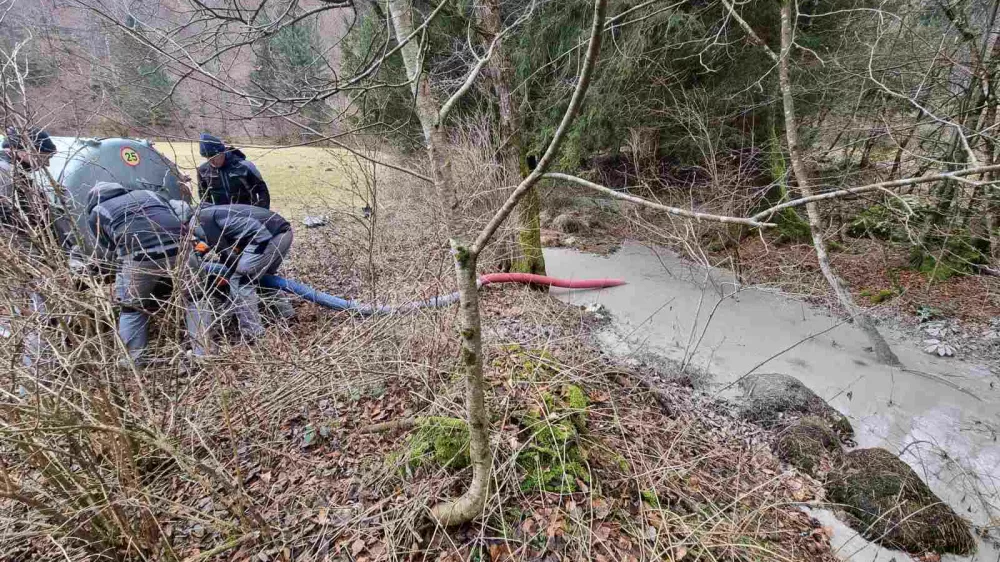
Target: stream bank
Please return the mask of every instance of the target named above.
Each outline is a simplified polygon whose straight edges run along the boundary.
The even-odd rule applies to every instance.
[[[793,375],[852,421],[858,448],[883,447],[899,455],[957,513],[971,521],[978,531],[992,528],[992,538],[978,538],[978,554],[967,558],[946,558],[995,562],[1000,556],[996,527],[1000,522],[1000,380],[985,361],[942,358],[924,353],[911,338],[891,330],[882,330],[906,368],[891,368],[877,363],[862,332],[827,312],[781,294],[740,287],[731,273],[703,268],[685,261],[668,250],[627,243],[617,252],[605,257],[561,248],[545,249],[548,274],[563,278],[623,277],[630,284],[605,291],[553,290],[553,296],[578,305],[603,304],[616,320],[601,336],[606,347],[619,356],[653,354],[676,362],[692,374],[706,373],[705,390],[733,397],[733,384],[749,373],[778,372]],[[904,554],[866,545],[859,550],[852,531],[840,524],[834,544],[844,544],[841,556],[903,558]]]

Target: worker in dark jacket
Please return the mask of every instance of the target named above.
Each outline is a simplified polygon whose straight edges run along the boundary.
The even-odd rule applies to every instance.
[[[0,154],[0,221],[7,235],[17,233],[26,238],[31,234],[30,230],[42,222],[44,210],[44,195],[34,183],[32,176],[34,172],[45,167],[57,149],[47,132],[36,128],[22,129],[10,127],[6,131]]]
[[[267,209],[271,206],[268,188],[256,166],[239,150],[225,145],[220,139],[204,132],[200,137],[199,153],[208,160],[197,168],[197,173],[200,199],[203,205],[218,205],[239,204],[252,205]]]
[[[32,243],[33,239],[45,233],[47,207],[44,193],[36,187],[31,175],[36,171],[45,167],[57,149],[47,132],[37,128],[21,128],[11,127],[6,130],[0,153],[0,244],[24,253],[23,257],[40,255],[39,249]],[[25,347],[22,363],[27,366],[32,365],[45,354],[46,344],[39,331],[31,329],[26,336]],[[21,289],[26,299],[26,309],[45,322],[46,302],[33,281]]]
[[[291,225],[280,215],[262,208],[248,205],[228,205],[202,208],[192,221],[195,237],[217,253],[233,272],[229,279],[230,292],[241,334],[250,339],[260,338],[264,332],[259,309],[260,300],[254,285],[261,275],[275,273],[290,249],[293,238]]]
[[[115,297],[121,307],[119,319],[119,334],[132,360],[141,365],[145,362],[144,352],[148,341],[148,326],[150,313],[156,308],[159,300],[168,298],[171,294],[174,270],[186,226],[171,207],[176,202],[167,202],[154,192],[146,190],[131,190],[117,183],[99,182],[89,193],[87,209],[89,226],[98,243],[116,262]],[[210,344],[208,337],[209,315],[199,309],[193,294],[189,293],[185,303],[187,332],[192,342],[192,350],[195,356],[205,355]],[[187,265],[193,272],[198,265],[192,255]]]

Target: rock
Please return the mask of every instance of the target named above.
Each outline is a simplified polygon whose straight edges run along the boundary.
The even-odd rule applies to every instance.
[[[975,551],[976,547],[969,525],[937,497],[910,467],[889,451],[882,449],[860,449],[846,454],[843,464],[830,473],[827,488],[830,499],[842,505],[853,518],[849,523],[867,538],[889,547],[920,554],[925,552],[948,553],[967,555]]]
[[[787,423],[790,417],[813,416],[824,420],[833,431],[843,439],[850,439],[854,434],[853,429],[845,416],[832,407],[797,379],[789,375],[781,374],[756,374],[745,378],[738,384],[745,394],[741,412],[744,417],[768,427],[773,427]]]
[[[578,239],[576,237],[572,236],[567,236],[566,238],[562,239],[563,245],[569,247],[577,246],[575,245],[578,243]]]
[[[539,212],[540,226],[546,228],[549,226],[553,219],[552,212],[547,209],[545,209]]]
[[[572,214],[568,213],[564,213],[554,218],[551,226],[556,230],[569,234],[583,232],[586,228],[586,226],[579,218]]]
[[[775,448],[778,457],[813,477],[818,477],[828,472],[841,455],[841,447],[837,436],[831,429],[825,419],[809,416],[794,421],[779,433]]]

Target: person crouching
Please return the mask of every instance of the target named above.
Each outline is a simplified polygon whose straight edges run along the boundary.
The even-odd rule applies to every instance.
[[[89,192],[87,209],[89,226],[99,246],[115,261],[115,296],[120,308],[118,332],[128,352],[129,358],[140,366],[148,362],[145,352],[148,341],[148,327],[150,314],[156,307],[158,297],[168,296],[172,290],[173,271],[179,252],[186,225],[173,209],[187,206],[180,201],[168,202],[152,191],[130,189],[117,183],[99,182]],[[210,344],[208,331],[210,319],[208,312],[200,310],[190,293],[185,300],[185,320],[193,354],[197,356],[205,355]],[[187,266],[193,271],[197,266],[193,256]]]
[[[263,275],[275,273],[288,253],[293,239],[291,224],[278,214],[257,206],[236,204],[205,207],[191,220],[195,237],[217,253],[232,271],[229,280],[230,294],[241,335],[252,341],[262,336],[264,331],[260,313],[260,300],[254,283]]]

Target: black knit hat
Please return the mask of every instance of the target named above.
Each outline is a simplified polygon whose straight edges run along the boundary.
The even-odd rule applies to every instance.
[[[53,153],[57,152],[57,148],[47,132],[41,129],[34,127],[24,130],[14,127],[8,127],[6,132],[2,147],[18,150],[24,150],[26,147],[24,141],[26,137],[29,140],[35,150],[41,153]]]

